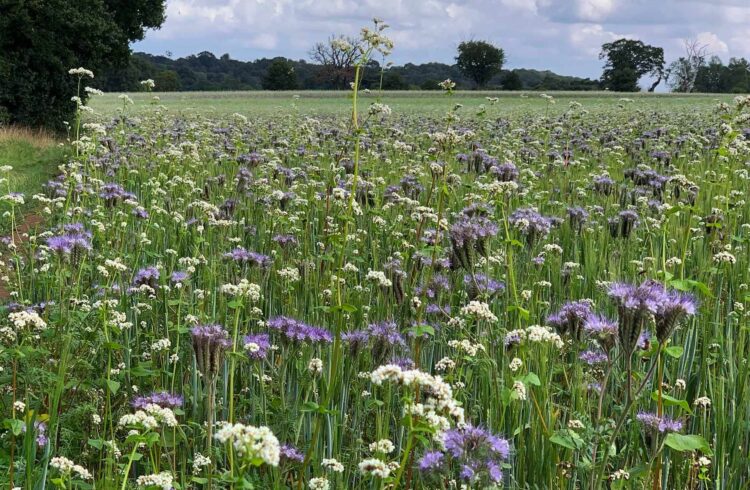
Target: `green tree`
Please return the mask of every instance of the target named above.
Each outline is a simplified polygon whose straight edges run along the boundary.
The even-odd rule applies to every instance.
[[[82,66],[96,73],[106,68],[126,65],[130,54],[129,43],[143,38],[146,29],[159,27],[164,21],[165,0],[4,0],[0,5],[0,105],[9,116],[10,122],[33,126],[61,127],[63,121],[72,117],[76,106],[71,100],[77,89],[77,78],[68,75],[68,69]]]
[[[483,87],[496,74],[500,71],[505,59],[504,51],[485,41],[466,41],[459,44],[458,49],[458,55],[456,58],[458,68],[464,75],[474,81],[476,87]]]
[[[515,70],[511,70],[506,72],[503,76],[501,82],[503,90],[523,90],[523,83],[519,75]]]
[[[288,60],[284,58],[275,58],[270,65],[264,78],[262,84],[263,89],[268,90],[294,90],[298,87],[297,76],[293,64]]]
[[[156,76],[154,80],[155,82],[155,91],[166,92],[179,91],[181,87],[180,79],[178,73],[173,70],[161,70]]]
[[[639,92],[638,82],[644,75],[649,74],[657,79],[647,90],[652,93],[664,77],[664,53],[662,48],[647,45],[638,40],[620,39],[613,42],[604,44],[598,58],[606,60],[602,77],[602,84],[606,89],[624,92]]]

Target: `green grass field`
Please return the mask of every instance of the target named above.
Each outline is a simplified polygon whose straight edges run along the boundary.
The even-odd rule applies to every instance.
[[[508,114],[545,111],[558,112],[566,110],[573,101],[579,102],[587,109],[593,111],[607,111],[623,106],[637,110],[648,110],[693,109],[703,111],[722,101],[727,102],[733,98],[729,94],[654,94],[642,93],[630,94],[599,92],[550,92],[556,103],[551,104],[537,92],[457,91],[451,96],[451,100],[464,106],[464,117],[474,114],[484,105],[488,114]],[[321,114],[342,114],[351,110],[350,92],[322,92],[318,91],[276,92],[247,91],[243,92],[200,92],[134,93],[128,94],[135,103],[127,109],[132,115],[150,107],[155,95],[159,98],[158,103],[174,112],[197,113],[208,115],[222,115],[238,113],[248,116],[254,114],[264,115],[296,111],[306,115]],[[379,94],[375,92],[361,94],[362,108],[379,99],[395,112],[400,113],[433,115],[445,112],[447,96],[443,92],[411,91],[392,91]],[[98,114],[107,117],[116,114],[124,105],[118,94],[107,94],[101,97],[91,98],[90,104]],[[491,104],[485,97],[498,97],[497,103]],[[633,102],[622,102],[626,98]]]

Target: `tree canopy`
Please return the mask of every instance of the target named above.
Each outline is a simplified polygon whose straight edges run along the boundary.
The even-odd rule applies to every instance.
[[[458,55],[456,58],[458,68],[464,75],[473,80],[477,87],[484,87],[490,80],[495,75],[500,72],[505,59],[504,51],[485,41],[466,41],[459,44],[458,49]]]
[[[10,122],[33,126],[61,127],[63,121],[71,117],[76,107],[71,98],[77,92],[77,79],[68,75],[68,69],[81,66],[96,72],[111,67],[127,65],[130,52],[129,43],[143,38],[146,29],[159,27],[165,19],[165,0],[36,0],[12,1],[0,4],[0,80],[0,117]]]
[[[639,40],[623,39],[603,44],[599,58],[606,60],[601,81],[604,87],[609,90],[625,92],[634,92],[639,91],[638,81],[645,75],[649,74],[657,79],[649,88],[649,92],[653,92],[664,77],[664,53],[663,48],[648,45]]]

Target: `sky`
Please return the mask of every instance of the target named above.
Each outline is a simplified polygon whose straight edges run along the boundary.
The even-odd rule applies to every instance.
[[[645,43],[663,47],[668,64],[683,53],[685,39],[695,39],[726,62],[731,57],[750,57],[750,0],[418,0],[167,0],[167,19],[160,30],[148,31],[144,40],[133,45],[134,50],[157,54],[172,53],[173,58],[209,50],[218,56],[227,52],[233,59],[244,60],[280,56],[296,59],[309,59],[310,46],[335,34],[356,35],[361,27],[370,25],[372,17],[382,18],[390,27],[386,33],[396,45],[388,60],[397,64],[437,61],[452,64],[458,42],[472,39],[488,41],[506,50],[506,68],[549,69],[560,74],[596,78],[600,77],[602,62],[597,58],[602,44],[623,37],[640,39]]]

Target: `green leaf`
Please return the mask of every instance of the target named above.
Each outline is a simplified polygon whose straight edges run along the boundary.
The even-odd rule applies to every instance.
[[[534,373],[532,372],[527,373],[522,379],[523,382],[528,385],[541,386],[541,382],[538,376]]]
[[[106,380],[106,383],[109,389],[112,394],[117,394],[121,385],[118,381],[112,380]]]
[[[693,413],[687,401],[678,399],[666,394],[662,393],[662,401],[665,406],[676,406],[681,408],[688,413]],[[659,396],[657,391],[653,391],[651,395],[652,400],[657,401]]]
[[[665,349],[665,353],[671,357],[676,358],[680,358],[684,352],[684,348],[681,346],[670,346]]]
[[[702,436],[696,435],[690,435],[674,433],[667,434],[665,441],[665,445],[677,451],[682,452],[699,450],[707,455],[713,455],[712,451],[707,441]]]
[[[24,429],[25,425],[22,420],[16,419],[5,419],[3,422],[3,426],[7,429],[11,430],[12,434],[16,436],[20,435]]]

